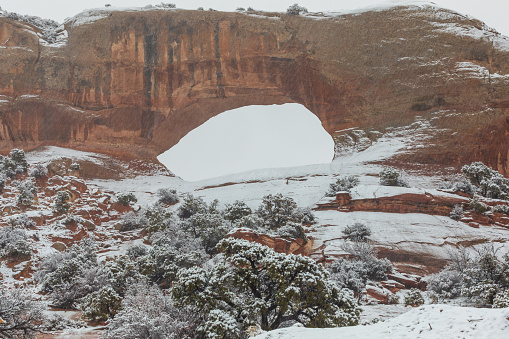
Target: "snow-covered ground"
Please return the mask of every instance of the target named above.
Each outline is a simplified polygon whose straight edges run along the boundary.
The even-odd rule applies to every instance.
[[[268,332],[255,337],[261,339],[303,339],[316,338],[325,339],[348,338],[392,339],[443,338],[487,338],[500,339],[509,337],[509,309],[485,309],[449,306],[437,304],[424,306],[416,308],[394,318],[371,325],[363,325],[330,329],[314,329],[299,327],[292,327]]]

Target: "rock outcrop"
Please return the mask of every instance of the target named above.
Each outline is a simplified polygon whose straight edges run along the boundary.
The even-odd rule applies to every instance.
[[[337,131],[352,127],[383,132],[385,128],[411,123],[416,116],[436,117],[432,121],[439,131],[425,148],[408,153],[401,161],[446,165],[457,165],[473,160],[481,160],[509,175],[509,42],[478,21],[431,6],[410,6],[354,15],[301,17],[275,13],[257,14],[172,10],[85,12],[67,22],[64,29],[69,37],[53,45],[43,41],[37,28],[8,18],[0,18],[0,152],[16,147],[31,148],[42,145],[55,145],[155,160],[156,156],[174,145],[186,134],[210,118],[226,110],[253,104],[301,103],[318,116],[326,130],[335,137]]]

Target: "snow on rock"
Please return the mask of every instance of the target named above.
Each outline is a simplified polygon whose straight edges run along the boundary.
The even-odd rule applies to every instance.
[[[370,325],[325,329],[315,329],[299,327],[293,327],[271,331],[255,337],[261,339],[299,339],[316,338],[325,339],[348,338],[393,339],[424,338],[506,338],[509,333],[509,309],[488,309],[459,307],[444,305],[428,305],[413,309],[406,313],[386,321]]]

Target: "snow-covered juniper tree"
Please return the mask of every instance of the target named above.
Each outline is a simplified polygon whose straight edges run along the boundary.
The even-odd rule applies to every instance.
[[[289,254],[278,253],[265,246],[240,239],[226,238],[217,245],[219,251],[223,252],[215,265],[209,268],[194,267],[180,271],[172,289],[173,298],[181,305],[196,306],[202,308],[204,317],[214,310],[220,310],[236,321],[244,331],[249,325],[258,325],[265,330],[275,329],[288,321],[295,321],[310,327],[329,327],[353,325],[358,324],[360,312],[355,303],[351,291],[339,288],[328,279],[328,272],[320,265],[314,262],[311,258]]]
[[[275,230],[289,222],[295,222],[300,223],[303,217],[303,215],[292,197],[285,197],[281,194],[271,195],[264,196],[261,204],[256,212],[264,221],[265,225],[268,229]]]

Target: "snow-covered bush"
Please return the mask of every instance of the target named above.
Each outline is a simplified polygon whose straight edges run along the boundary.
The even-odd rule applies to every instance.
[[[204,247],[209,254],[215,253],[215,245],[228,234],[231,229],[230,224],[225,221],[219,213],[196,213],[181,223],[182,228],[191,234],[195,238],[200,238]]]
[[[55,212],[63,214],[67,213],[70,208],[70,206],[68,202],[70,198],[69,194],[65,191],[58,191],[56,195],[54,201],[53,207]]]
[[[481,162],[474,162],[473,164],[462,166],[462,172],[476,188],[476,192],[482,196],[497,199],[509,199],[509,179],[505,178],[498,172],[490,168]]]
[[[300,13],[306,13],[309,11],[304,7],[300,6],[296,3],[287,8],[287,14],[290,15],[300,15]]]
[[[297,223],[290,222],[276,230],[276,235],[285,238],[303,239],[307,243],[308,239],[305,233],[304,229],[302,225]]]
[[[472,195],[476,193],[476,188],[468,179],[464,178],[463,178],[454,184],[452,188],[455,192],[458,191],[468,194]]]
[[[206,213],[208,209],[207,204],[203,200],[203,199],[199,197],[196,198],[189,194],[185,197],[183,204],[178,208],[177,214],[180,219],[186,219],[197,213]]]
[[[168,225],[176,222],[173,217],[173,212],[165,208],[159,204],[155,204],[154,206],[148,207],[138,213],[146,219],[146,224],[145,226],[147,233],[151,234],[155,232],[164,230]]]
[[[120,193],[116,195],[118,202],[125,206],[129,206],[134,204],[138,201],[137,200],[136,196],[132,193],[123,194],[125,193]]]
[[[478,196],[475,196],[471,198],[468,203],[470,208],[474,211],[480,214],[482,214],[486,213],[489,209],[488,205],[484,203],[479,200]]]
[[[404,180],[401,177],[401,173],[397,170],[393,168],[389,167],[384,167],[380,173],[380,184],[384,186],[392,186],[409,187],[408,183]]]
[[[68,318],[63,315],[59,314],[52,314],[47,317],[44,326],[44,331],[60,331],[73,328],[81,328],[86,326],[85,322],[81,320],[73,320]]]
[[[36,194],[37,194],[38,190],[32,178],[30,178],[23,181],[16,181],[13,183],[19,192],[16,198],[17,204],[27,207],[31,206],[34,202]]]
[[[169,189],[165,188],[167,189],[160,189],[157,191],[157,195],[159,198],[158,202],[165,204],[172,204],[172,205],[178,202],[178,198],[177,191],[174,189]]]
[[[346,227],[342,232],[347,238],[348,239],[355,242],[366,242],[371,234],[371,229],[367,226],[361,223],[354,223],[353,225],[349,226]]]
[[[377,258],[371,245],[364,243],[355,243],[352,245],[346,245],[341,248],[355,257],[350,259],[344,258],[339,258],[332,263],[328,268],[331,274],[331,279],[337,282],[340,287],[348,288],[356,292],[361,292],[368,281],[379,281],[387,278],[387,273],[392,272],[392,266],[389,260],[385,258],[381,259]]]
[[[122,301],[120,310],[114,318],[110,321],[103,336],[108,339],[128,339],[137,338],[141,339],[160,338],[169,338],[192,339],[197,337],[196,329],[201,321],[200,312],[196,309],[192,307],[176,307],[173,301],[170,297],[166,296],[155,286],[150,287],[143,284],[134,284],[127,291],[125,297]]]
[[[500,258],[496,255],[496,251],[492,245],[488,245],[476,250],[476,255],[470,255],[466,249],[462,248],[455,252],[451,252],[452,263],[451,267],[447,267],[441,272],[432,276],[428,284],[428,288],[439,297],[446,298],[451,298],[457,296],[460,290],[462,295],[467,297],[474,303],[478,305],[489,305],[493,303],[496,294],[505,289],[509,288],[509,257],[507,254]]]
[[[47,176],[47,168],[40,164],[38,164],[30,171],[29,175],[34,178],[37,179]]]
[[[23,150],[16,149],[12,149],[10,153],[10,157],[13,162],[14,162],[15,166],[15,170],[16,174],[19,174],[26,173],[28,169],[28,163],[26,159],[25,154]]]
[[[34,220],[28,218],[27,214],[23,213],[23,214],[14,215],[8,219],[8,223],[11,227],[15,228],[26,229],[30,228],[35,227],[36,224]]]
[[[45,309],[44,304],[35,301],[35,297],[25,291],[18,288],[14,289],[8,289],[4,287],[0,287],[0,317],[4,323],[0,325],[0,338],[36,338],[38,333],[44,331],[46,317],[44,313]]]
[[[7,177],[4,173],[0,172],[0,194],[3,193],[3,190],[7,181]]]
[[[464,213],[464,211],[462,205],[456,204],[449,214],[451,219],[455,220],[459,220],[463,217]]]
[[[232,223],[233,223],[251,214],[252,212],[251,208],[244,203],[244,202],[238,200],[231,204],[227,204],[225,207],[223,214],[224,214],[224,218]]]
[[[79,171],[80,169],[80,164],[75,162],[73,162],[72,164],[71,162],[70,169],[74,171]]]
[[[407,292],[404,298],[404,302],[406,306],[414,306],[412,307],[423,305],[424,303],[424,299],[422,294],[421,291],[415,288],[412,288],[411,290]]]
[[[340,178],[334,183],[330,184],[329,190],[326,194],[326,196],[332,197],[336,196],[336,193],[344,191],[349,192],[351,191],[351,189],[359,184],[359,180],[357,177],[353,176],[346,176]]]
[[[148,226],[148,221],[144,214],[142,213],[131,212],[133,211],[126,213],[122,218],[120,231],[128,231],[136,229],[143,228]]]
[[[508,289],[501,291],[498,293],[496,295],[493,302],[493,307],[496,308],[508,308],[509,306],[509,289]]]
[[[111,286],[105,286],[99,290],[91,293],[84,297],[80,305],[80,307],[83,312],[83,316],[90,320],[95,321],[93,320],[103,321],[107,320],[115,315],[119,311],[121,300],[121,298]]]
[[[16,166],[14,162],[9,157],[5,157],[1,155],[0,156],[0,173],[2,173],[7,176],[7,177],[12,178],[16,175]]]
[[[138,258],[144,256],[148,253],[148,249],[147,246],[141,244],[139,245],[133,245],[127,248],[126,253],[127,256],[133,260],[137,259]]]
[[[172,3],[165,3],[161,2],[160,4],[154,6],[160,8],[172,9],[176,8],[176,4]]]
[[[392,305],[399,304],[400,302],[400,297],[398,295],[394,294],[390,294],[388,297],[388,304]]]
[[[264,220],[261,218],[256,214],[252,214],[243,217],[239,219],[234,223],[234,227],[241,228],[248,228],[254,230],[259,230],[263,229],[264,224]]]
[[[492,208],[493,212],[497,213],[501,213],[509,215],[509,206],[507,205],[497,205]]]
[[[93,240],[87,238],[69,248],[63,252],[58,252],[51,255],[43,260],[35,277],[41,284],[41,290],[50,294],[51,299],[56,306],[67,308],[74,307],[77,300],[99,288],[104,284],[104,274],[98,268],[97,256],[95,251],[96,245]]]
[[[451,299],[460,296],[462,288],[462,283],[461,276],[459,272],[449,267],[446,268],[438,273],[431,275],[427,283],[427,290],[433,293],[437,298],[442,299]]]
[[[196,267],[180,270],[172,288],[172,295],[179,304],[201,307],[205,314],[213,310],[221,310],[235,316],[236,323],[244,330],[249,326],[258,324],[264,331],[277,328],[287,321],[295,321],[311,327],[325,327],[354,325],[358,323],[360,313],[350,291],[338,288],[335,283],[328,280],[328,272],[311,258],[289,254],[278,253],[268,247],[240,239],[226,238],[217,245],[219,251],[224,254],[217,259],[216,264],[205,268]]]
[[[11,227],[4,227],[0,229],[0,257],[17,258],[22,259],[31,257],[31,248],[28,242],[28,236],[24,230]]]

